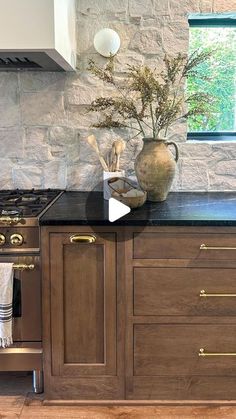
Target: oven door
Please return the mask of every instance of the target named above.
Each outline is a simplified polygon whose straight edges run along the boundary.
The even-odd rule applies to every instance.
[[[34,264],[34,270],[27,269],[23,270],[17,269],[14,270],[14,278],[18,281],[17,312],[17,317],[13,317],[13,342],[37,342],[41,341],[42,330],[41,311],[41,284],[40,263],[40,259],[39,255],[36,256],[0,255],[0,262],[11,262],[17,265],[27,265]]]

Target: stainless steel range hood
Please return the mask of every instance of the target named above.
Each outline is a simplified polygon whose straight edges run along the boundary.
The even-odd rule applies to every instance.
[[[0,34],[0,71],[34,70],[39,71],[74,71],[76,66],[75,2],[75,0],[0,0],[0,13],[1,17]]]

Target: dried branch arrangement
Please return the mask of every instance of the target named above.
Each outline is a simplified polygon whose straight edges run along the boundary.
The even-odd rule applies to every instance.
[[[114,58],[110,58],[105,68],[99,67],[92,59],[89,64],[89,69],[92,74],[114,88],[114,95],[107,97],[99,97],[92,102],[88,109],[89,111],[98,113],[100,117],[98,121],[92,126],[100,128],[131,128],[134,132],[134,137],[140,135],[144,137],[150,136],[156,139],[167,135],[169,127],[178,120],[189,116],[206,115],[210,114],[210,102],[212,105],[212,98],[204,92],[185,97],[184,88],[187,76],[198,75],[198,67],[210,58],[212,52],[200,52],[196,51],[189,57],[180,53],[175,57],[164,56],[164,70],[159,72],[147,66],[138,66],[128,65],[126,76],[122,79],[119,77],[115,76],[114,65]],[[185,104],[189,108],[185,112]]]
[[[123,152],[124,151],[126,146],[125,142],[121,139],[118,139],[114,141],[112,145],[111,150],[105,158],[101,155],[95,135],[91,135],[86,138],[88,144],[93,148],[97,155],[102,167],[104,171],[115,172],[119,171],[120,169],[120,157]]]

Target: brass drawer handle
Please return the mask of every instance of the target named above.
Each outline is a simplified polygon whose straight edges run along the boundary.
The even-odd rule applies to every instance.
[[[216,353],[212,352],[206,352],[204,348],[201,348],[199,351],[198,355],[202,357],[209,356],[236,356],[236,353],[232,352],[228,353],[214,352]]]
[[[208,293],[204,290],[201,290],[199,296],[202,297],[236,297],[236,294],[232,293]]]
[[[34,270],[35,266],[34,264],[13,264],[13,269],[24,271],[22,270]]]
[[[200,250],[236,250],[236,247],[229,247],[213,246],[208,246],[204,244],[201,244],[200,246]]]
[[[90,244],[95,242],[96,240],[96,236],[92,235],[87,235],[75,234],[70,237],[70,242],[73,243],[90,243]]]
[[[11,347],[13,348],[6,348],[2,349],[1,347],[0,351],[1,357],[2,355],[13,354],[42,354],[43,350],[39,348],[22,348],[16,347],[18,348]]]
[[[24,224],[25,224],[25,220],[23,218],[17,217],[13,217],[8,216],[4,217],[0,217],[0,224],[7,225],[15,225],[19,223]]]

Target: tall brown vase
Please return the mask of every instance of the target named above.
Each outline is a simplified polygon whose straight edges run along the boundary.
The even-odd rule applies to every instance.
[[[143,138],[143,148],[137,157],[135,163],[135,170],[138,181],[142,189],[147,192],[148,199],[149,201],[160,202],[166,200],[174,178],[176,170],[176,165],[179,155],[177,145],[173,142],[168,142],[163,139],[154,140],[153,138]],[[168,146],[173,145],[175,149],[175,158],[168,147]]]

